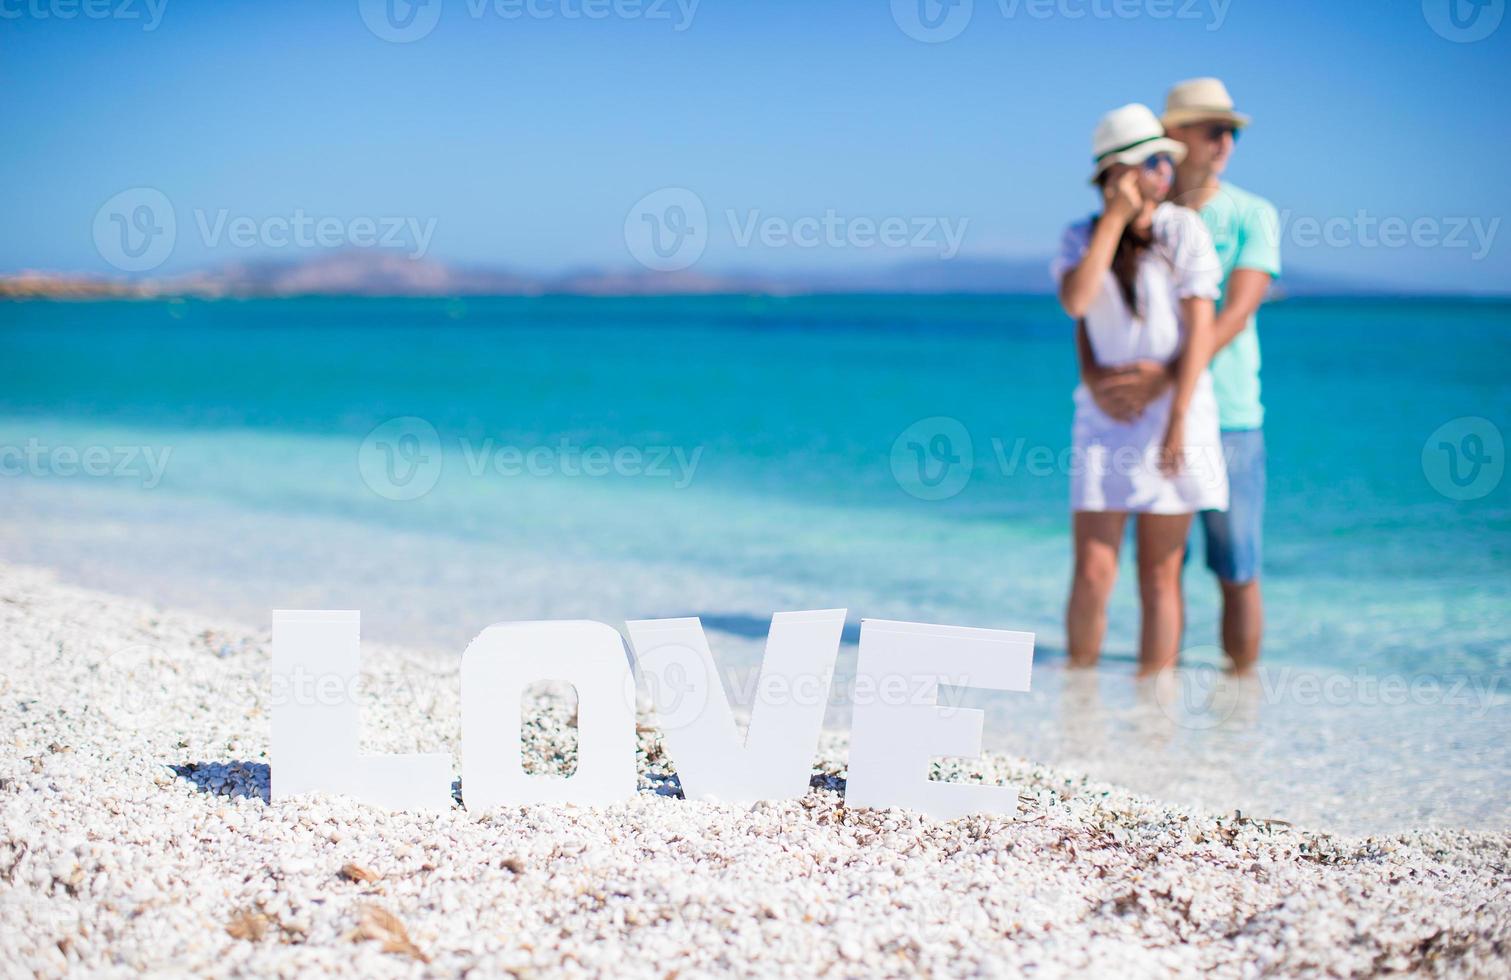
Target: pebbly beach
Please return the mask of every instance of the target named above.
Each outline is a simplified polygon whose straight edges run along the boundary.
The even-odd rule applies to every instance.
[[[1338,836],[1255,815],[1180,807],[1012,755],[936,763],[935,779],[1001,782],[1019,790],[1017,819],[981,816],[938,822],[908,811],[846,807],[844,735],[826,731],[814,760],[810,792],[801,799],[740,807],[681,799],[673,760],[654,726],[639,725],[639,796],[625,806],[502,806],[478,814],[457,803],[446,813],[389,812],[336,797],[312,796],[268,803],[268,632],[69,585],[44,569],[0,565],[0,708],[6,734],[0,753],[0,958],[13,975],[246,974],[452,975],[473,970],[516,975],[900,975],[926,973],[1056,976],[1117,967],[1129,975],[1363,974],[1410,970],[1448,976],[1504,976],[1511,939],[1510,833],[1435,829],[1375,837]],[[370,753],[454,749],[458,743],[455,658],[376,644],[364,649],[362,748]],[[571,706],[546,691],[526,714],[526,771],[563,774],[575,766]]]

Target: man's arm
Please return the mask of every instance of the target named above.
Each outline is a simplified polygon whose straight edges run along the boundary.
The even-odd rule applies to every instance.
[[[1213,324],[1213,352],[1223,349],[1246,328],[1268,292],[1272,279],[1270,274],[1261,270],[1249,268],[1238,268],[1233,271],[1229,278],[1222,308],[1218,313]]]
[[[1142,411],[1149,398],[1144,396],[1145,378],[1151,369],[1163,378],[1163,366],[1151,361],[1141,361],[1129,366],[1111,368],[1098,364],[1083,319],[1078,319],[1076,325],[1076,342],[1080,379],[1104,413],[1118,421],[1127,422],[1137,417]]]

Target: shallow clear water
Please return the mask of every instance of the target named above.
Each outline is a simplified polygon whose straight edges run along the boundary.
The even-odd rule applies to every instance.
[[[772,610],[843,606],[860,615],[1030,630],[1039,634],[1035,695],[969,698],[988,707],[992,743],[1078,765],[1150,793],[1363,831],[1429,823],[1505,827],[1511,623],[1511,490],[1490,450],[1511,419],[1511,306],[1485,303],[1292,301],[1265,308],[1262,320],[1270,488],[1266,562],[1268,687],[1210,696],[1202,664],[1216,664],[1214,587],[1197,562],[1188,571],[1190,675],[1176,691],[1138,693],[1129,676],[1137,620],[1130,580],[1119,583],[1103,676],[1063,689],[1061,612],[1068,572],[1067,453],[1074,361],[1066,324],[1047,298],[845,298],[775,299],[184,302],[0,305],[0,336],[9,369],[0,390],[1,558],[57,567],[70,579],[265,624],[271,607],[331,605],[363,610],[364,636],[457,652],[483,625],[503,618],[702,616],[732,671],[754,664]]]

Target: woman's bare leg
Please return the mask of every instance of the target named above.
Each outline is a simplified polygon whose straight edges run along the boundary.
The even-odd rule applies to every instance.
[[[1073,512],[1074,568],[1072,585],[1066,613],[1066,627],[1069,662],[1072,667],[1092,667],[1097,663],[1106,627],[1106,608],[1116,578],[1119,549],[1127,515],[1122,512]]]
[[[1177,515],[1140,514],[1137,520],[1137,562],[1142,615],[1139,660],[1139,676],[1147,676],[1177,663],[1183,625],[1183,608],[1181,592],[1181,577],[1185,547],[1192,518],[1191,514]]]

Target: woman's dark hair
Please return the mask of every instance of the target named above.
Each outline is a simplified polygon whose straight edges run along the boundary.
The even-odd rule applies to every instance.
[[[1131,223],[1124,230],[1117,245],[1110,267],[1129,310],[1136,317],[1142,314],[1137,295],[1137,272],[1143,252],[1151,246],[1152,240],[1136,233]],[[1111,168],[1097,176],[1097,186],[1104,189]],[[1101,215],[1093,220],[1093,228]]]

